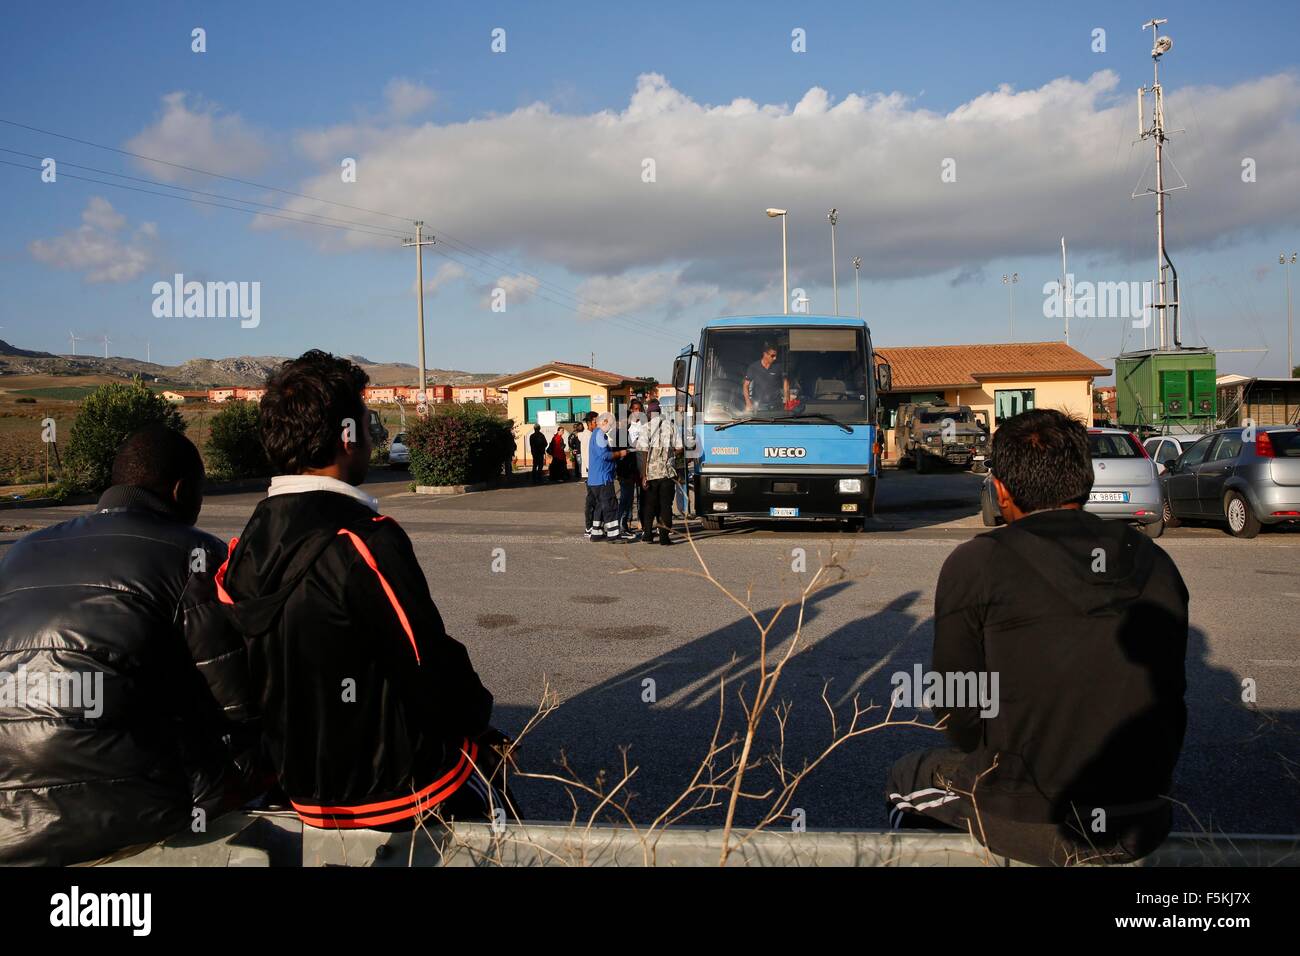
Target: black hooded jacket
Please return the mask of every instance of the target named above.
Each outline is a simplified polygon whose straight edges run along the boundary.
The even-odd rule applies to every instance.
[[[967,755],[955,787],[974,793],[980,811],[1027,823],[1061,822],[1078,816],[1086,826],[1097,807],[1124,814],[1163,811],[1186,728],[1184,663],[1188,632],[1188,592],[1174,563],[1162,549],[1123,522],[1104,520],[1080,510],[1063,509],[1037,513],[963,543],[945,562],[936,587],[934,673],[998,673],[997,715],[980,717],[980,706],[934,708],[948,717],[947,736]]]
[[[241,639],[216,599],[213,575],[227,554],[221,542],[178,519],[163,500],[135,486],[116,486],[103,493],[95,512],[30,534],[11,547],[0,564],[0,864],[60,865],[97,859],[127,847],[156,842],[197,824],[196,806],[209,818],[245,798],[251,763],[247,758],[255,744],[256,720]]]
[[[348,828],[369,827],[402,828],[452,794],[467,780],[479,755],[475,738],[487,729],[493,698],[480,682],[462,645],[448,636],[408,537],[398,524],[345,494],[325,490],[268,496],[258,506],[218,578],[224,600],[230,602],[246,640],[254,684],[260,696],[266,758],[299,816],[310,826]]]

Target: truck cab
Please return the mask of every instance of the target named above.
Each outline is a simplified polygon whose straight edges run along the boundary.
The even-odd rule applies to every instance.
[[[899,466],[912,463],[920,474],[929,471],[933,466],[945,463],[982,472],[990,452],[991,435],[986,411],[973,411],[970,406],[951,404],[904,404],[899,406],[897,421],[897,441],[900,452]]]

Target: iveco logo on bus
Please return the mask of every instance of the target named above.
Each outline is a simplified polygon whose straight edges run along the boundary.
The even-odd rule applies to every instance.
[[[806,449],[802,447],[764,447],[764,458],[804,458],[806,455]]]

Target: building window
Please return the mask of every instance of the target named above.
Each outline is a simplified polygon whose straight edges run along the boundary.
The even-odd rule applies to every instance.
[[[579,421],[591,407],[590,396],[576,396],[561,398],[525,398],[525,419],[528,424],[537,423],[537,412],[544,410],[549,410],[557,412],[557,421],[564,423]]]
[[[1010,390],[995,390],[994,394],[995,418],[995,424],[1000,425],[1003,421],[1020,413],[1035,408],[1035,389],[1012,389]]]

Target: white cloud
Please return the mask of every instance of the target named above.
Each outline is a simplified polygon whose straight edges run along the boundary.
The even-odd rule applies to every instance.
[[[151,222],[142,223],[133,234],[126,234],[127,218],[115,210],[107,200],[97,196],[91,198],[82,214],[82,225],[67,233],[48,239],[37,239],[28,244],[32,257],[49,267],[85,273],[85,281],[91,283],[113,283],[127,281],[137,277],[155,260],[151,244],[157,237],[156,225]]]
[[[594,276],[584,281],[576,292],[586,302],[592,303],[594,308],[588,309],[588,317],[597,318],[611,314],[635,314],[649,312],[662,312],[670,316],[674,316],[691,307],[705,303],[721,293],[717,285],[703,283],[687,283],[682,281],[682,269],[612,276]]]
[[[191,104],[185,92],[172,92],[162,97],[162,110],[156,121],[127,142],[126,147],[130,151],[169,162],[199,168],[224,175],[251,173],[261,168],[269,158],[270,153],[261,136],[237,114],[223,113],[214,105],[195,97]],[[189,182],[195,178],[194,174],[160,163],[136,160],[137,164],[154,178],[170,182]]]
[[[481,286],[481,290],[487,298],[487,304],[490,309],[492,302],[492,297],[497,289],[504,290],[506,307],[509,308],[527,302],[540,288],[540,281],[536,276],[522,274],[510,275],[500,275],[493,284]]]
[[[653,298],[654,281],[635,276],[675,271],[678,284],[752,293],[780,281],[780,225],[761,214],[766,206],[789,207],[791,287],[827,285],[830,278],[827,209],[839,207],[840,279],[849,274],[851,255],[863,256],[863,279],[952,273],[1007,256],[1052,254],[1064,233],[1074,254],[1100,254],[1144,268],[1148,248],[1133,238],[1150,232],[1152,208],[1128,197],[1150,153],[1146,144],[1132,147],[1133,96],[1109,70],[1082,80],[1059,78],[1029,91],[1000,86],[944,114],[922,108],[901,94],[852,94],[838,99],[819,87],[805,91],[794,106],[739,99],[718,106],[698,102],[654,73],[641,76],[624,110],[562,115],[542,103],[462,122],[355,126],[300,135],[320,150],[321,174],[300,184],[301,192],[365,207],[428,216],[430,231],[528,261],[537,259],[586,277],[628,276],[621,293]],[[1170,221],[1176,249],[1201,248],[1300,221],[1299,76],[1279,73],[1226,87],[1173,87],[1168,90],[1169,126],[1188,128],[1173,140],[1171,156],[1193,188],[1175,195]],[[335,165],[344,142],[351,155],[363,156],[364,173],[356,184],[341,185]],[[330,215],[338,209],[310,200],[293,200],[291,208]],[[1241,183],[1242,158],[1257,160],[1259,182]],[[349,235],[321,240],[379,246],[383,239]],[[957,182],[940,182],[943,159],[956,160]],[[657,182],[642,182],[643,159],[655,159]]]
[[[432,275],[424,278],[424,290],[426,295],[433,295],[440,289],[453,282],[462,278],[466,275],[466,270],[459,263],[452,261],[444,261],[434,270]],[[417,287],[414,280],[411,286],[413,296]]]
[[[427,110],[435,101],[436,93],[422,84],[402,78],[395,78],[389,82],[384,91],[384,95],[389,116],[398,120],[404,119]]]

